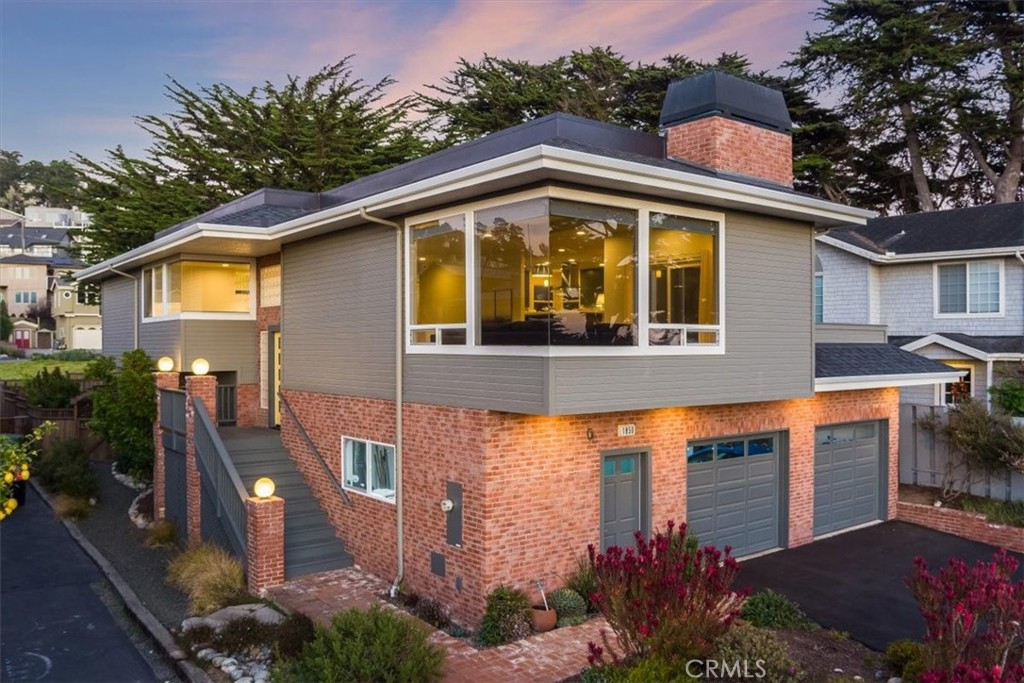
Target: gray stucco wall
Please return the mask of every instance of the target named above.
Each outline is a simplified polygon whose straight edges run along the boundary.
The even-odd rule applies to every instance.
[[[143,322],[140,327],[140,346],[152,359],[157,359],[163,356],[168,356],[175,360],[175,368],[187,371],[189,366],[182,364],[182,320],[167,320],[165,321]]]
[[[869,263],[862,258],[820,242],[815,242],[816,252],[822,263],[823,271],[823,323],[846,323],[871,324],[869,295],[870,289]]]
[[[984,335],[1016,335],[1024,333],[1024,266],[1013,257],[1003,258],[1005,282],[1004,316],[997,318],[967,316],[948,318],[936,318],[934,312],[934,271],[932,263],[898,265],[880,268],[881,290],[881,322],[889,326],[890,335],[923,335],[938,332],[945,332]]]
[[[119,356],[124,352],[134,348],[134,316],[133,281],[126,278],[114,278],[103,281],[101,291],[102,341],[102,351],[104,355]]]
[[[255,320],[182,320],[181,324],[182,334],[181,367],[188,369],[196,358],[202,357],[209,361],[212,372],[223,371],[237,371],[237,383],[242,384],[250,384],[258,382],[257,356],[258,352],[258,334]]]
[[[395,385],[395,278],[396,260],[394,231],[381,226],[365,226],[284,246],[282,256],[282,388],[373,398],[393,398]]]

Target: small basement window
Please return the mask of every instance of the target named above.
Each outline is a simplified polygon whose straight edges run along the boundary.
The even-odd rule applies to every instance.
[[[364,440],[342,437],[342,453],[343,485],[347,489],[389,502],[395,502],[395,446]]]

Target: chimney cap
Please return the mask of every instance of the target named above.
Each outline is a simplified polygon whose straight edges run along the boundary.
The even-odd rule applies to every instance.
[[[685,79],[673,81],[668,87],[660,117],[660,125],[664,127],[717,115],[787,134],[792,133],[792,124],[784,98],[780,91],[719,71],[711,70]]]

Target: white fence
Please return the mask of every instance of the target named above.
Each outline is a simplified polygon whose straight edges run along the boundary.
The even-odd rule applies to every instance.
[[[923,428],[919,422],[921,418],[933,415],[945,421],[947,411],[946,407],[911,404],[900,404],[900,440],[899,445],[900,483],[934,487],[941,487],[944,473],[951,459],[960,457],[950,452],[946,443],[932,432]],[[1024,473],[1007,471],[1003,473],[983,476],[971,486],[970,491],[974,495],[1009,501],[1024,501]]]

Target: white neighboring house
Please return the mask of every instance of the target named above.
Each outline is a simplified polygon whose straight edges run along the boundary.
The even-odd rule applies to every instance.
[[[968,372],[962,379],[973,398],[989,402],[989,388],[1000,383],[1001,372],[1024,361],[1024,203],[1020,202],[872,219],[865,225],[834,228],[816,238],[816,315],[818,322],[837,323],[886,324],[891,344]],[[956,398],[952,384],[902,388],[901,402],[944,406]]]

